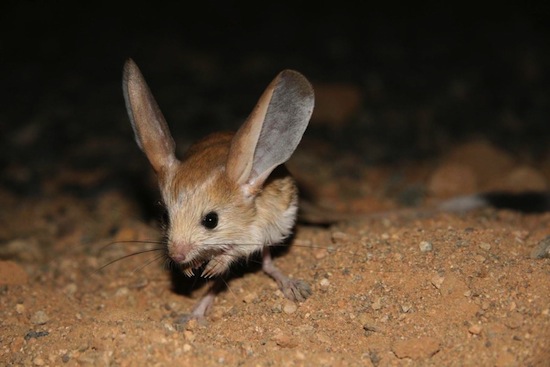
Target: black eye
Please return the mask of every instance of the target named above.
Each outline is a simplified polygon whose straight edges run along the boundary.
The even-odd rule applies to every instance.
[[[201,223],[205,228],[210,229],[214,229],[218,224],[218,214],[215,212],[209,212],[209,213],[205,215],[202,219]]]

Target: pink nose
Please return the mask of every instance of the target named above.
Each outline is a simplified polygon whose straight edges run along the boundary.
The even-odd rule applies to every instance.
[[[191,245],[186,243],[178,242],[169,242],[168,246],[168,250],[170,258],[177,263],[184,263],[186,260],[187,256],[191,250]]]
[[[180,252],[172,253],[171,251],[169,255],[171,259],[177,263],[182,263],[184,262],[186,257],[184,253]]]

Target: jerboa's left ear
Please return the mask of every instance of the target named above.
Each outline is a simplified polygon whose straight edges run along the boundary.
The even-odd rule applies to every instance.
[[[312,86],[302,74],[292,70],[283,70],[269,85],[260,98],[256,106],[248,118],[235,135],[232,141],[226,165],[226,172],[229,178],[249,192],[254,192],[260,188],[274,168],[287,161],[295,150],[299,143],[307,126],[314,108],[314,94]]]

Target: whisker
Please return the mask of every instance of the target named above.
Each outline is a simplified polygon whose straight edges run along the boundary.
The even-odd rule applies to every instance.
[[[292,243],[277,243],[275,244],[271,244],[267,247],[274,248],[279,248],[283,247],[284,248],[289,247],[287,248],[297,247],[301,248],[322,249],[331,249],[336,246],[325,246],[309,244],[308,245],[304,244]],[[217,247],[226,246],[264,246],[263,244],[255,243],[203,243],[204,246],[213,246],[211,247],[219,246]]]
[[[262,244],[256,243],[238,243],[224,242],[222,243],[202,243],[202,245],[206,246],[210,246],[214,247],[216,246],[220,247],[225,246],[262,246]]]
[[[104,251],[109,247],[116,245],[123,244],[152,244],[165,245],[166,243],[165,241],[153,240],[125,240],[121,241],[117,241],[111,242],[103,246],[99,249],[98,254],[100,254]]]
[[[173,260],[169,257],[167,256],[165,259],[164,264],[163,266],[165,270],[170,271],[174,270],[176,265]]]
[[[229,285],[230,284],[226,281],[225,277],[221,276],[223,277],[218,278],[225,284],[226,289],[233,295],[233,297],[237,298],[237,294],[233,291]]]
[[[160,259],[161,259],[166,256],[164,253],[154,257],[150,260],[145,263],[146,264],[141,265],[133,270],[132,273],[134,274],[143,269],[147,266]]]
[[[98,272],[102,270],[108,266],[120,261],[131,257],[134,256],[146,253],[148,253],[156,251],[164,251],[164,248],[156,248],[152,249],[144,250],[141,251],[122,256],[107,263],[103,265],[95,271],[99,271]]]

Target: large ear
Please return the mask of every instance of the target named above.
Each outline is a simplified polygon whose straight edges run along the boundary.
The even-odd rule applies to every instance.
[[[158,106],[138,67],[132,59],[128,59],[124,65],[123,78],[123,90],[127,110],[135,135],[135,139],[138,145],[148,158],[154,170],[158,173],[164,168],[171,166],[176,161],[175,154],[175,144],[163,115]]]
[[[226,170],[228,177],[239,185],[246,186],[252,191],[260,187],[275,167],[287,161],[298,145],[307,126],[314,107],[314,94],[312,86],[304,76],[293,70],[284,70],[274,79],[263,93],[251,114],[235,135],[232,141],[226,165]]]

